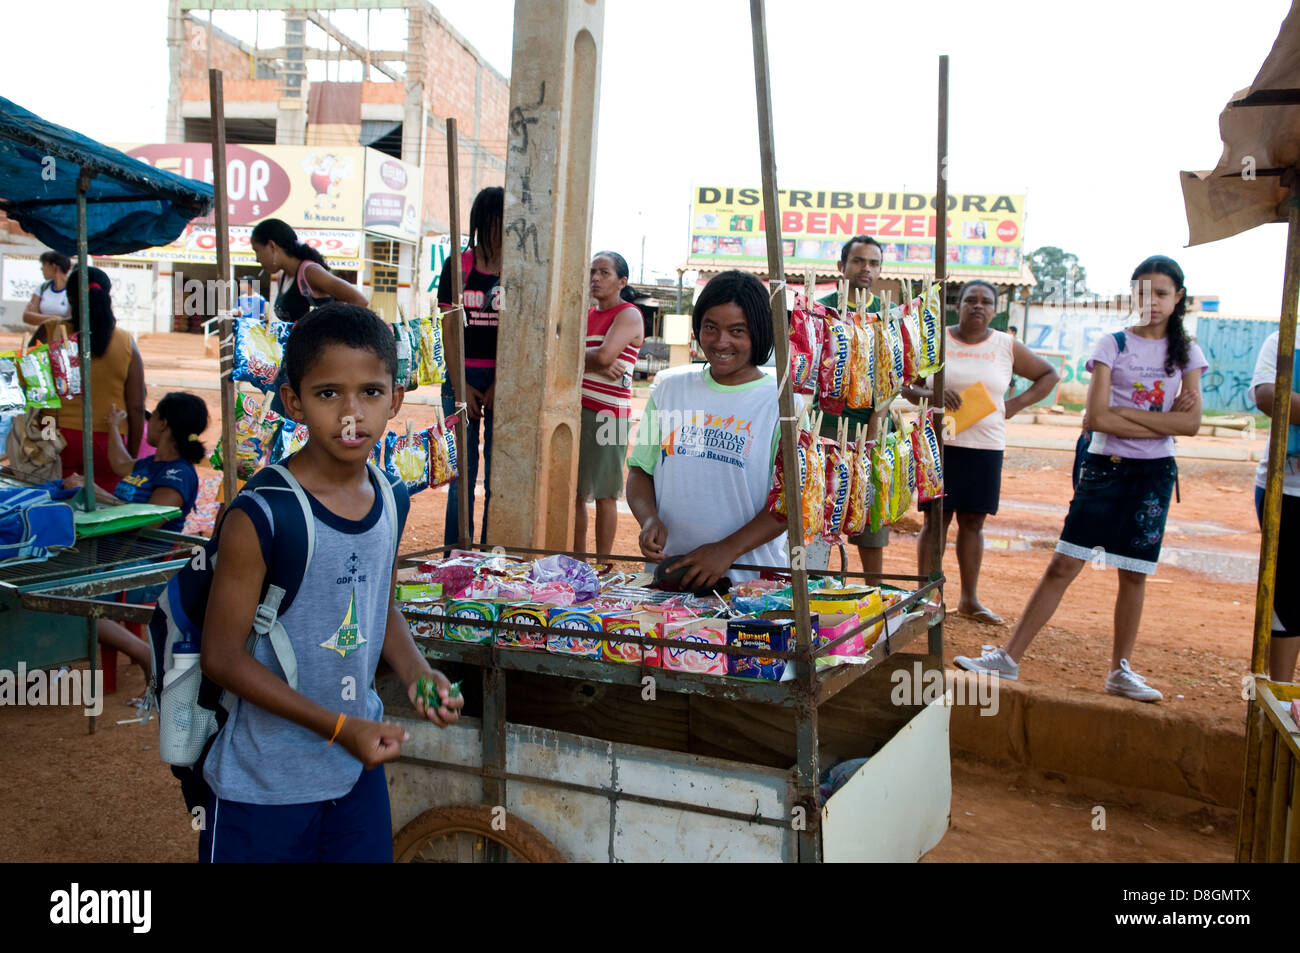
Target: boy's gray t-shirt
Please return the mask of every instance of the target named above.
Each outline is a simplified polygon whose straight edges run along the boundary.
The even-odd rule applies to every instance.
[[[290,607],[280,618],[293,646],[299,668],[297,691],[327,708],[354,718],[381,720],[384,707],[371,686],[382,651],[390,601],[395,535],[401,531],[387,516],[379,488],[375,487],[375,504],[364,519],[355,522],[333,514],[309,494],[315,522],[315,553]],[[266,805],[307,803],[343,797],[353,788],[363,765],[340,744],[329,745],[320,735],[239,698],[205,761],[204,777],[220,799]],[[264,557],[271,558],[270,534],[274,532],[270,507],[258,493],[243,493],[234,504],[247,513],[257,529]],[[255,648],[254,657],[283,679],[283,672],[266,637]],[[399,480],[393,491],[405,495]]]

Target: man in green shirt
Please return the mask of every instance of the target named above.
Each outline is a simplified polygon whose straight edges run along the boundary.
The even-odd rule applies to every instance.
[[[847,311],[856,311],[856,300],[860,291],[867,295],[866,313],[880,313],[882,300],[871,292],[871,285],[880,274],[883,264],[883,253],[880,244],[871,236],[857,235],[847,241],[843,247],[839,264],[841,274],[848,282]],[[858,536],[849,537],[849,542],[857,546],[864,572],[877,574],[883,572],[883,548],[889,544],[890,532],[888,526],[882,526],[879,532],[873,533],[868,529]],[[849,422],[850,436],[854,433],[859,425],[867,426],[867,439],[875,439],[879,418],[874,417],[872,408],[859,409],[845,408],[844,416]],[[826,412],[822,425],[821,436],[836,439],[839,417]],[[832,292],[817,300],[822,305],[838,308],[838,292]],[[810,562],[815,558],[810,552]]]

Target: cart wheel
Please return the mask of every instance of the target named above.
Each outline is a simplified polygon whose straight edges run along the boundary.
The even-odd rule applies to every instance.
[[[394,862],[485,862],[500,850],[489,850],[489,841],[503,849],[505,862],[564,862],[565,858],[536,828],[514,815],[505,815],[504,829],[494,829],[493,820],[500,828],[500,821],[488,805],[460,805],[433,808],[416,817],[394,836]]]

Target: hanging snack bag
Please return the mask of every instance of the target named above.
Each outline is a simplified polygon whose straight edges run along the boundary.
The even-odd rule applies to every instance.
[[[824,331],[824,342],[818,374],[819,405],[824,412],[839,415],[843,413],[849,380],[853,334],[852,326],[833,311],[828,310]]]
[[[917,496],[920,501],[927,501],[944,495],[942,473],[942,456],[938,444],[934,421],[934,409],[923,416],[919,424],[912,432],[912,451],[916,461],[917,477]]]
[[[920,327],[920,337],[919,342],[920,362],[917,371],[917,377],[928,377],[938,371],[941,365],[940,356],[941,341],[940,336],[943,332],[943,304],[942,287],[938,282],[930,287],[925,297],[924,303],[918,315]]]
[[[852,335],[849,380],[845,402],[848,407],[855,409],[869,409],[874,402],[875,344],[874,335],[864,318],[855,314],[851,325]]]
[[[894,469],[894,444],[886,438],[876,442],[871,455],[871,477],[873,488],[873,493],[869,509],[869,529],[874,533],[890,522],[888,512]]]
[[[58,327],[60,338],[50,343],[50,358],[56,393],[64,401],[81,395],[80,355],[76,336],[68,337],[65,324],[60,323]]]
[[[391,476],[397,476],[404,482],[410,495],[414,495],[429,486],[430,464],[429,442],[430,434],[427,430],[400,435],[390,432],[386,436],[386,472]]]
[[[874,336],[875,362],[873,386],[874,394],[874,406],[881,407],[888,403],[898,392],[898,383],[895,377],[890,342],[885,322],[877,319],[872,321],[870,326]]]
[[[429,485],[435,487],[445,485],[457,478],[457,456],[454,425],[456,414],[445,419],[441,428],[429,428]]]
[[[281,416],[269,410],[269,397],[262,401],[242,392],[236,392],[236,410],[235,429],[237,444],[237,475],[240,480],[247,480],[259,469],[269,450],[277,428],[281,422]],[[209,459],[213,468],[219,471],[223,468],[223,444],[219,439]]]
[[[815,319],[805,311],[797,308],[792,312],[790,323],[789,356],[792,392],[796,394],[813,394],[816,389],[817,378],[814,372],[813,350],[809,335],[813,334],[813,323]]]
[[[411,352],[410,367],[405,390],[410,393],[420,385],[419,374],[419,366],[421,358],[421,340],[416,321],[405,322],[401,325],[409,341]]]
[[[812,432],[801,428],[795,455],[798,464],[801,512],[805,545],[813,542],[824,526],[825,483],[825,459],[818,440],[814,440]],[[773,487],[769,493],[767,508],[773,515],[783,518],[787,517],[783,452],[778,446]]]
[[[238,317],[234,323],[234,351],[233,380],[252,384],[267,393],[273,389],[283,357],[283,347],[277,329],[270,327],[257,318]]]
[[[446,381],[446,369],[442,333],[441,320],[437,315],[418,320],[415,325],[419,339],[419,352],[417,374],[418,383],[426,385],[439,385]]]
[[[900,321],[892,315],[883,321],[885,327],[886,337],[889,347],[889,356],[892,363],[892,370],[894,382],[894,393],[897,394],[908,381],[906,374],[905,347],[903,339],[903,334]]]
[[[847,510],[852,478],[851,454],[842,451],[835,441],[823,438],[821,442],[825,460],[824,523],[821,535],[823,539],[833,544],[839,542],[843,531],[843,524]]]
[[[18,366],[25,397],[25,405],[27,409],[57,409],[62,405],[55,386],[48,345],[40,344],[21,354],[18,360]]]
[[[272,444],[270,459],[271,464],[279,464],[303,447],[308,441],[309,433],[307,425],[285,419]]]
[[[398,386],[405,387],[409,379],[412,367],[411,360],[411,349],[410,340],[402,325],[398,323],[391,326],[396,341],[397,357],[397,365],[396,382]]]
[[[904,383],[909,382],[919,377],[920,357],[920,326],[917,305],[915,301],[908,305],[906,312],[900,316],[899,325],[902,333],[904,352]]]
[[[847,506],[842,526],[843,533],[847,536],[857,536],[867,528],[872,487],[870,464],[872,444],[863,441],[860,446],[850,445],[850,487]]]
[[[22,412],[27,407],[19,373],[16,352],[1,352],[0,357],[0,415],[8,415]]]
[[[892,443],[894,468],[890,491],[888,514],[888,522],[893,523],[905,515],[911,505],[914,474],[909,485],[909,470],[914,470],[914,463],[911,451],[910,437],[906,429],[889,435],[886,439]]]

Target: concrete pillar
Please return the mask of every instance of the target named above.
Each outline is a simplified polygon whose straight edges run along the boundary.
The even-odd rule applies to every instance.
[[[603,12],[603,0],[516,0],[510,99],[504,217],[501,328],[498,340],[489,543],[571,550],[580,425],[580,380],[583,360]]]
[[[407,7],[408,33],[405,66],[402,149],[402,160],[413,165],[423,166],[424,162],[425,96],[425,59],[424,54],[426,6],[423,2]]]
[[[181,8],[181,0],[168,0],[168,31],[169,71],[170,75],[166,124],[163,141],[176,144],[185,140],[182,104],[181,73],[186,42],[184,13]]]

